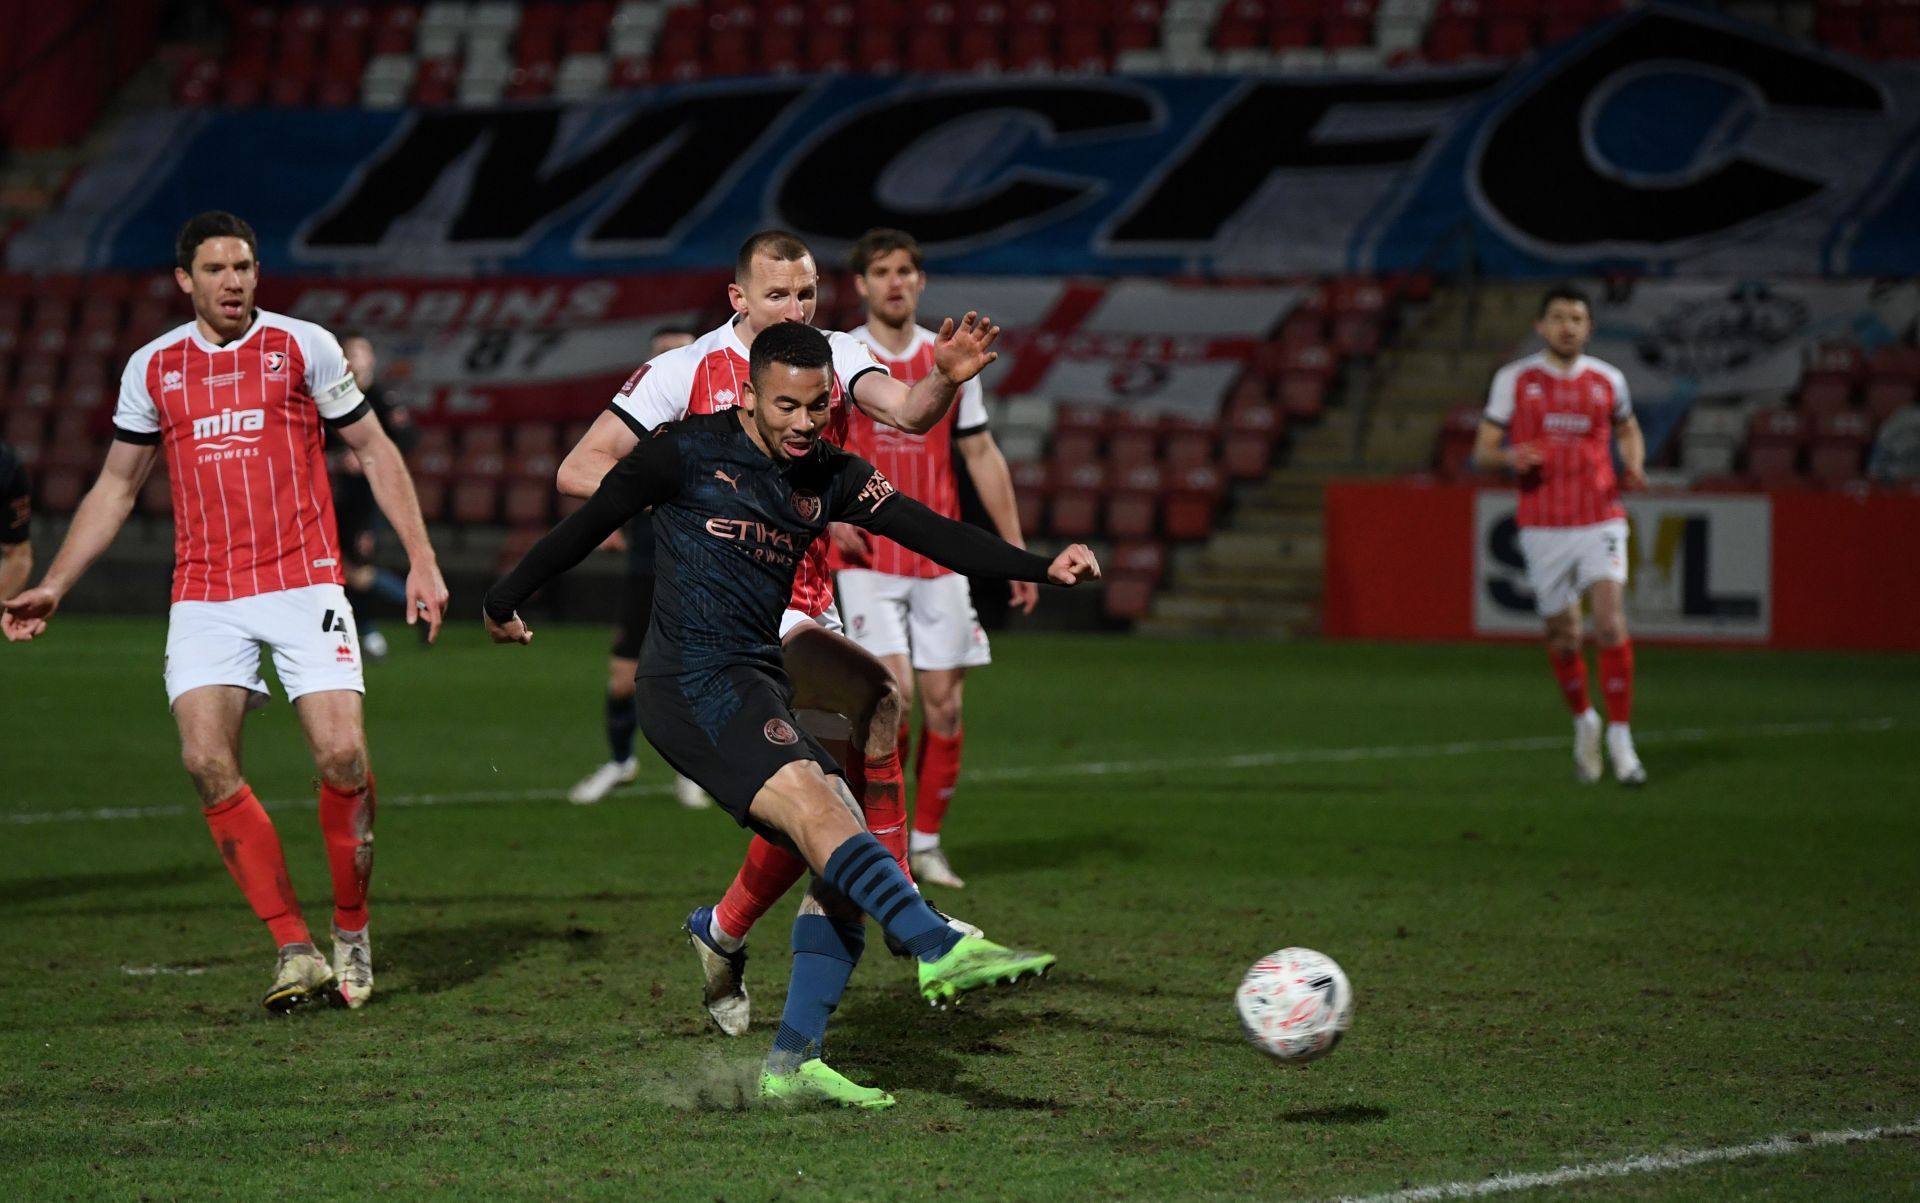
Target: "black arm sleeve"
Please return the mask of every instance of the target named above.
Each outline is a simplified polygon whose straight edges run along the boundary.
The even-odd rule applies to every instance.
[[[997,536],[972,525],[945,518],[911,497],[896,492],[869,511],[857,506],[842,519],[893,540],[961,575],[1047,583],[1050,560],[1007,544]]]
[[[680,485],[680,464],[677,440],[669,435],[646,440],[611,469],[587,504],[559,524],[533,546],[513,569],[489,590],[484,600],[485,613],[497,623],[509,622],[519,605],[549,581],[575,566],[633,516],[676,495]]]

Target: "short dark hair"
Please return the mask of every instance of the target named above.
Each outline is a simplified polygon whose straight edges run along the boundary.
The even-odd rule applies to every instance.
[[[923,255],[920,245],[912,235],[897,229],[881,227],[868,230],[853,246],[849,255],[850,268],[856,275],[863,275],[873,260],[895,251],[906,250],[916,272],[923,270]]]
[[[257,262],[258,257],[257,240],[254,230],[246,221],[228,212],[215,210],[200,213],[188,220],[179,233],[176,243],[176,264],[181,270],[191,272],[194,258],[199,246],[208,239],[223,237],[234,237],[244,241]]]
[[[826,336],[810,325],[798,322],[781,322],[764,329],[754,338],[749,355],[750,378],[757,393],[766,372],[775,364],[801,369],[829,369],[832,362],[831,346]]]
[[[1586,292],[1571,282],[1562,282],[1551,287],[1544,293],[1539,306],[1538,316],[1544,318],[1553,302],[1558,301],[1578,302],[1592,314],[1592,304]]]
[[[794,261],[812,256],[811,250],[799,236],[788,231],[777,229],[761,230],[749,237],[741,247],[736,260],[736,282],[744,282],[750,273],[753,260],[758,256],[764,255],[784,261]]]

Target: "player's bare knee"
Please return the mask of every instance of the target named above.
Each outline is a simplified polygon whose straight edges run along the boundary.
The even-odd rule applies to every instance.
[[[366,758],[363,746],[357,738],[326,739],[316,744],[314,751],[315,766],[320,776],[328,785],[342,789],[359,789],[365,785],[367,776]]]
[[[884,755],[897,745],[899,727],[908,715],[908,704],[905,693],[889,677],[878,687],[866,733],[866,750],[869,755]]]
[[[1594,627],[1594,638],[1597,645],[1604,648],[1617,647],[1626,642],[1628,635],[1624,617],[1616,615],[1596,616]]]
[[[187,746],[182,753],[183,767],[192,781],[203,805],[209,805],[228,797],[238,790],[242,780],[238,762],[226,748]]]

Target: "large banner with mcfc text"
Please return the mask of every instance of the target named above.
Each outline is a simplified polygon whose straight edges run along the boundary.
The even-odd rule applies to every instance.
[[[1650,5],[1516,64],[1405,68],[1353,75],[1026,77],[794,77],[669,85],[584,103],[396,111],[179,111],[136,118],[54,211],[8,243],[8,264],[21,271],[164,268],[181,220],[201,208],[230,208],[255,224],[269,269],[308,273],[587,274],[715,268],[729,263],[745,235],[768,225],[799,231],[831,262],[869,226],[904,227],[923,241],[935,270],[988,274],[1324,274],[1456,269],[1470,260],[1496,276],[1600,272],[1887,276],[1920,272],[1920,66],[1853,61],[1713,13]]]

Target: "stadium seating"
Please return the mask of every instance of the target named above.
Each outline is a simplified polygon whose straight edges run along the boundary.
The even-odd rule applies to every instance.
[[[804,72],[1062,73],[1356,70],[1392,63],[1513,60],[1572,37],[1622,9],[1624,0],[1277,0],[1020,0],[963,6],[940,0],[909,5],[869,0],[632,0],[580,3],[436,0],[427,4],[247,6],[237,8],[225,57],[184,53],[176,61],[172,93],[176,104],[393,107],[402,103],[484,105],[549,96],[580,99],[661,81]],[[1920,58],[1920,10],[1894,0],[1876,4],[1821,0],[1811,21],[1803,4],[1736,4],[1744,17],[1866,57]]]

